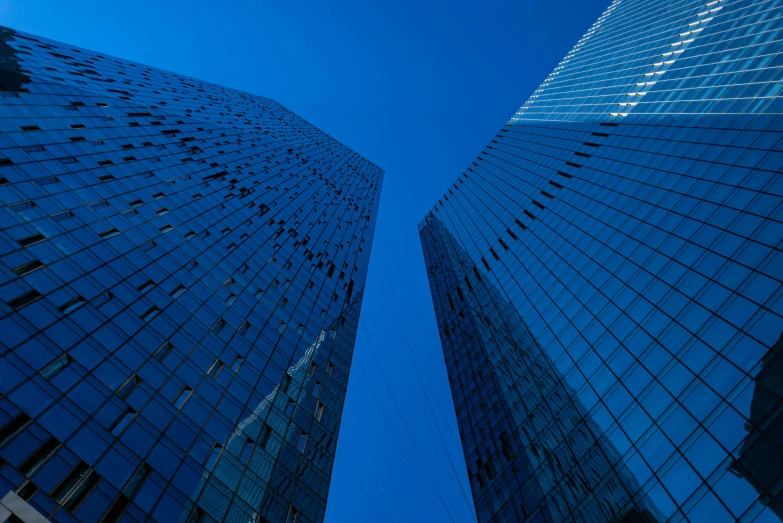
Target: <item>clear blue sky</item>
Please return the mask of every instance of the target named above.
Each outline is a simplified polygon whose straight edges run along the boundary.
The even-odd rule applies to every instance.
[[[341,0],[314,1],[218,0],[5,0],[0,3],[0,24],[273,98],[386,169],[386,175],[361,325],[340,436],[327,513],[327,523],[472,521],[472,504],[416,228],[419,220],[609,4],[609,0],[485,0],[481,1]]]

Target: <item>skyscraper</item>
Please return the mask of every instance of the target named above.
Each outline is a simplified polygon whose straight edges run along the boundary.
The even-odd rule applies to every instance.
[[[383,177],[383,170],[272,100],[7,29],[0,30],[0,268],[0,519],[17,521],[310,522],[323,520]]]
[[[419,229],[473,495],[479,521],[568,521],[591,522],[727,521],[780,522],[783,515],[783,398],[779,339],[783,330],[783,212],[781,90],[783,83],[783,3],[752,1],[615,1],[427,214]]]

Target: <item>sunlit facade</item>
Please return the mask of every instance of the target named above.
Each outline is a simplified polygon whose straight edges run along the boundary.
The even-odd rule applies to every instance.
[[[0,31],[0,521],[51,522],[315,522],[323,520],[379,201],[383,170],[272,100],[8,29]]]
[[[783,224],[782,131],[783,3],[745,0],[679,1],[616,0],[427,214],[419,229],[473,495],[479,521],[678,522],[780,522],[783,518],[783,376],[780,338],[783,331]]]

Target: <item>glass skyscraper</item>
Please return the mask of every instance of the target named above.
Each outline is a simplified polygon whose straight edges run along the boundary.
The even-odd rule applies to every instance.
[[[271,99],[227,88],[8,29],[0,29],[0,473],[0,521],[25,522],[313,522],[323,520],[383,178],[381,169]]]
[[[480,522],[781,522],[783,518],[783,257],[783,97],[783,2],[754,0],[616,0],[426,215],[419,230],[477,515]]]

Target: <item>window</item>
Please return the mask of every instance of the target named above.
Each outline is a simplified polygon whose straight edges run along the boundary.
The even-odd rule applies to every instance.
[[[252,439],[248,438],[244,444],[240,458],[240,461],[245,464],[247,464],[252,453],[254,442]]]
[[[226,305],[230,306],[235,301],[237,297],[236,295],[232,293],[227,297],[225,301]]]
[[[293,414],[295,409],[295,403],[293,399],[290,399],[287,404],[285,410],[285,415],[290,418]]]
[[[500,436],[501,443],[502,447],[502,452],[505,458],[510,461],[514,458],[514,453],[511,446],[511,441],[509,436],[504,430]]]
[[[48,176],[50,177],[45,177],[39,178],[35,180],[39,185],[43,186],[51,184],[58,183],[59,181],[58,177],[52,176]]]
[[[63,354],[39,372],[40,376],[47,380],[51,380],[53,378],[74,360],[67,354]]]
[[[151,321],[153,319],[160,313],[160,309],[156,306],[151,307],[151,308],[141,315],[141,319],[147,322]]]
[[[120,386],[116,393],[117,396],[122,399],[126,399],[130,394],[141,382],[141,379],[138,375],[134,374]]]
[[[173,350],[173,346],[168,340],[155,352],[153,357],[159,362],[163,362],[164,358]]]
[[[24,210],[29,209],[35,206],[35,203],[31,200],[24,200],[26,201],[19,202],[12,204],[8,204],[8,208],[16,212],[19,212]]]
[[[331,376],[332,374],[333,376],[334,364],[331,362],[329,362],[327,366],[327,374]]]
[[[206,460],[205,465],[206,470],[212,470],[222,450],[223,446],[219,443],[215,443],[212,448]]]
[[[121,493],[100,521],[103,523],[117,523],[120,519],[124,512],[130,504],[130,499]]]
[[[105,291],[91,301],[95,307],[100,307],[109,302],[115,296],[109,291]]]
[[[211,329],[212,334],[217,335],[222,331],[226,324],[225,320],[221,318],[219,318],[216,322]]]
[[[138,413],[133,409],[128,407],[123,413],[114,423],[110,429],[110,431],[115,437],[119,437],[124,430],[130,423],[136,415]]]
[[[246,334],[249,329],[251,325],[250,324],[246,319],[240,326],[238,330],[238,334],[242,335]]]
[[[19,276],[23,276],[41,268],[45,266],[42,262],[36,259],[19,266],[13,269],[14,273]]]
[[[174,399],[173,403],[177,408],[181,408],[185,403],[191,394],[192,393],[192,389],[186,386],[181,391]]]
[[[313,388],[313,396],[317,398],[320,397],[321,388],[321,384],[320,382],[316,382]]]
[[[231,367],[232,371],[237,372],[241,366],[245,359],[241,356],[237,356],[234,360]]]
[[[316,370],[317,366],[315,362],[311,361],[310,370],[310,375],[314,375]]]
[[[169,224],[167,224],[159,228],[160,231],[165,234],[166,233],[172,230],[173,230],[173,226]]]
[[[193,510],[190,514],[188,518],[186,523],[203,523],[205,516],[205,511],[201,507],[195,506]]]
[[[122,491],[123,495],[127,496],[128,498],[132,498],[136,494],[143,484],[146,479],[150,474],[151,469],[144,461],[139,468]]]
[[[76,511],[81,504],[101,479],[99,475],[92,470],[89,470],[75,486],[67,496],[67,499],[61,502],[61,503],[65,509],[72,513]]]
[[[286,374],[283,378],[283,380],[281,384],[281,388],[282,392],[287,392],[290,386],[291,381],[292,379],[290,375]]]
[[[35,485],[35,484],[27,480],[17,491],[17,495],[25,501],[29,501],[39,490]],[[24,521],[17,517],[17,516],[13,514],[7,521],[9,523],[15,523],[19,522],[24,523]]]
[[[56,438],[51,438],[34,452],[19,466],[18,470],[27,477],[29,477],[33,474],[60,448],[61,444]]]
[[[57,213],[51,216],[55,221],[61,222],[66,220],[74,216],[74,215],[70,210],[62,212],[58,213]]]
[[[300,435],[297,446],[297,450],[303,454],[306,448],[308,437],[307,433],[303,432]]]
[[[271,427],[269,425],[265,425],[262,436],[259,440],[259,444],[262,448],[266,449],[268,444],[271,437],[272,431]]]
[[[86,300],[83,297],[79,296],[67,302],[63,305],[59,307],[60,311],[64,314],[68,314],[76,310],[85,304],[86,304]]]
[[[216,378],[224,366],[224,363],[220,360],[218,358],[209,370],[207,374],[209,377]]]
[[[32,421],[30,417],[24,413],[20,413],[3,427],[0,431],[0,447],[1,447],[10,441],[18,434]]]
[[[155,287],[155,283],[151,280],[149,280],[136,289],[142,294],[144,294],[151,290]]]
[[[320,422],[322,420],[324,409],[324,404],[319,401],[316,406],[315,415],[315,419]]]
[[[86,494],[85,489],[92,486],[97,482],[98,477],[87,464],[83,462],[79,462],[55,489],[52,491],[51,496],[56,502],[65,506],[68,511],[81,501]],[[88,482],[91,476],[95,478]],[[78,499],[73,500],[74,496]]]
[[[29,246],[46,240],[46,237],[39,233],[17,240],[20,246],[25,248]]]
[[[116,228],[112,228],[108,230],[98,234],[103,239],[111,238],[112,237],[120,234],[120,231]]]
[[[287,519],[287,523],[298,523],[299,519],[298,520],[299,512],[295,507],[291,506],[289,512],[288,518]]]
[[[36,301],[43,297],[40,293],[34,290],[32,290],[22,295],[7,302],[8,306],[15,310],[18,310]]]
[[[174,289],[170,295],[171,295],[171,297],[175,299],[179,297],[186,292],[186,287],[183,285],[179,285]]]

